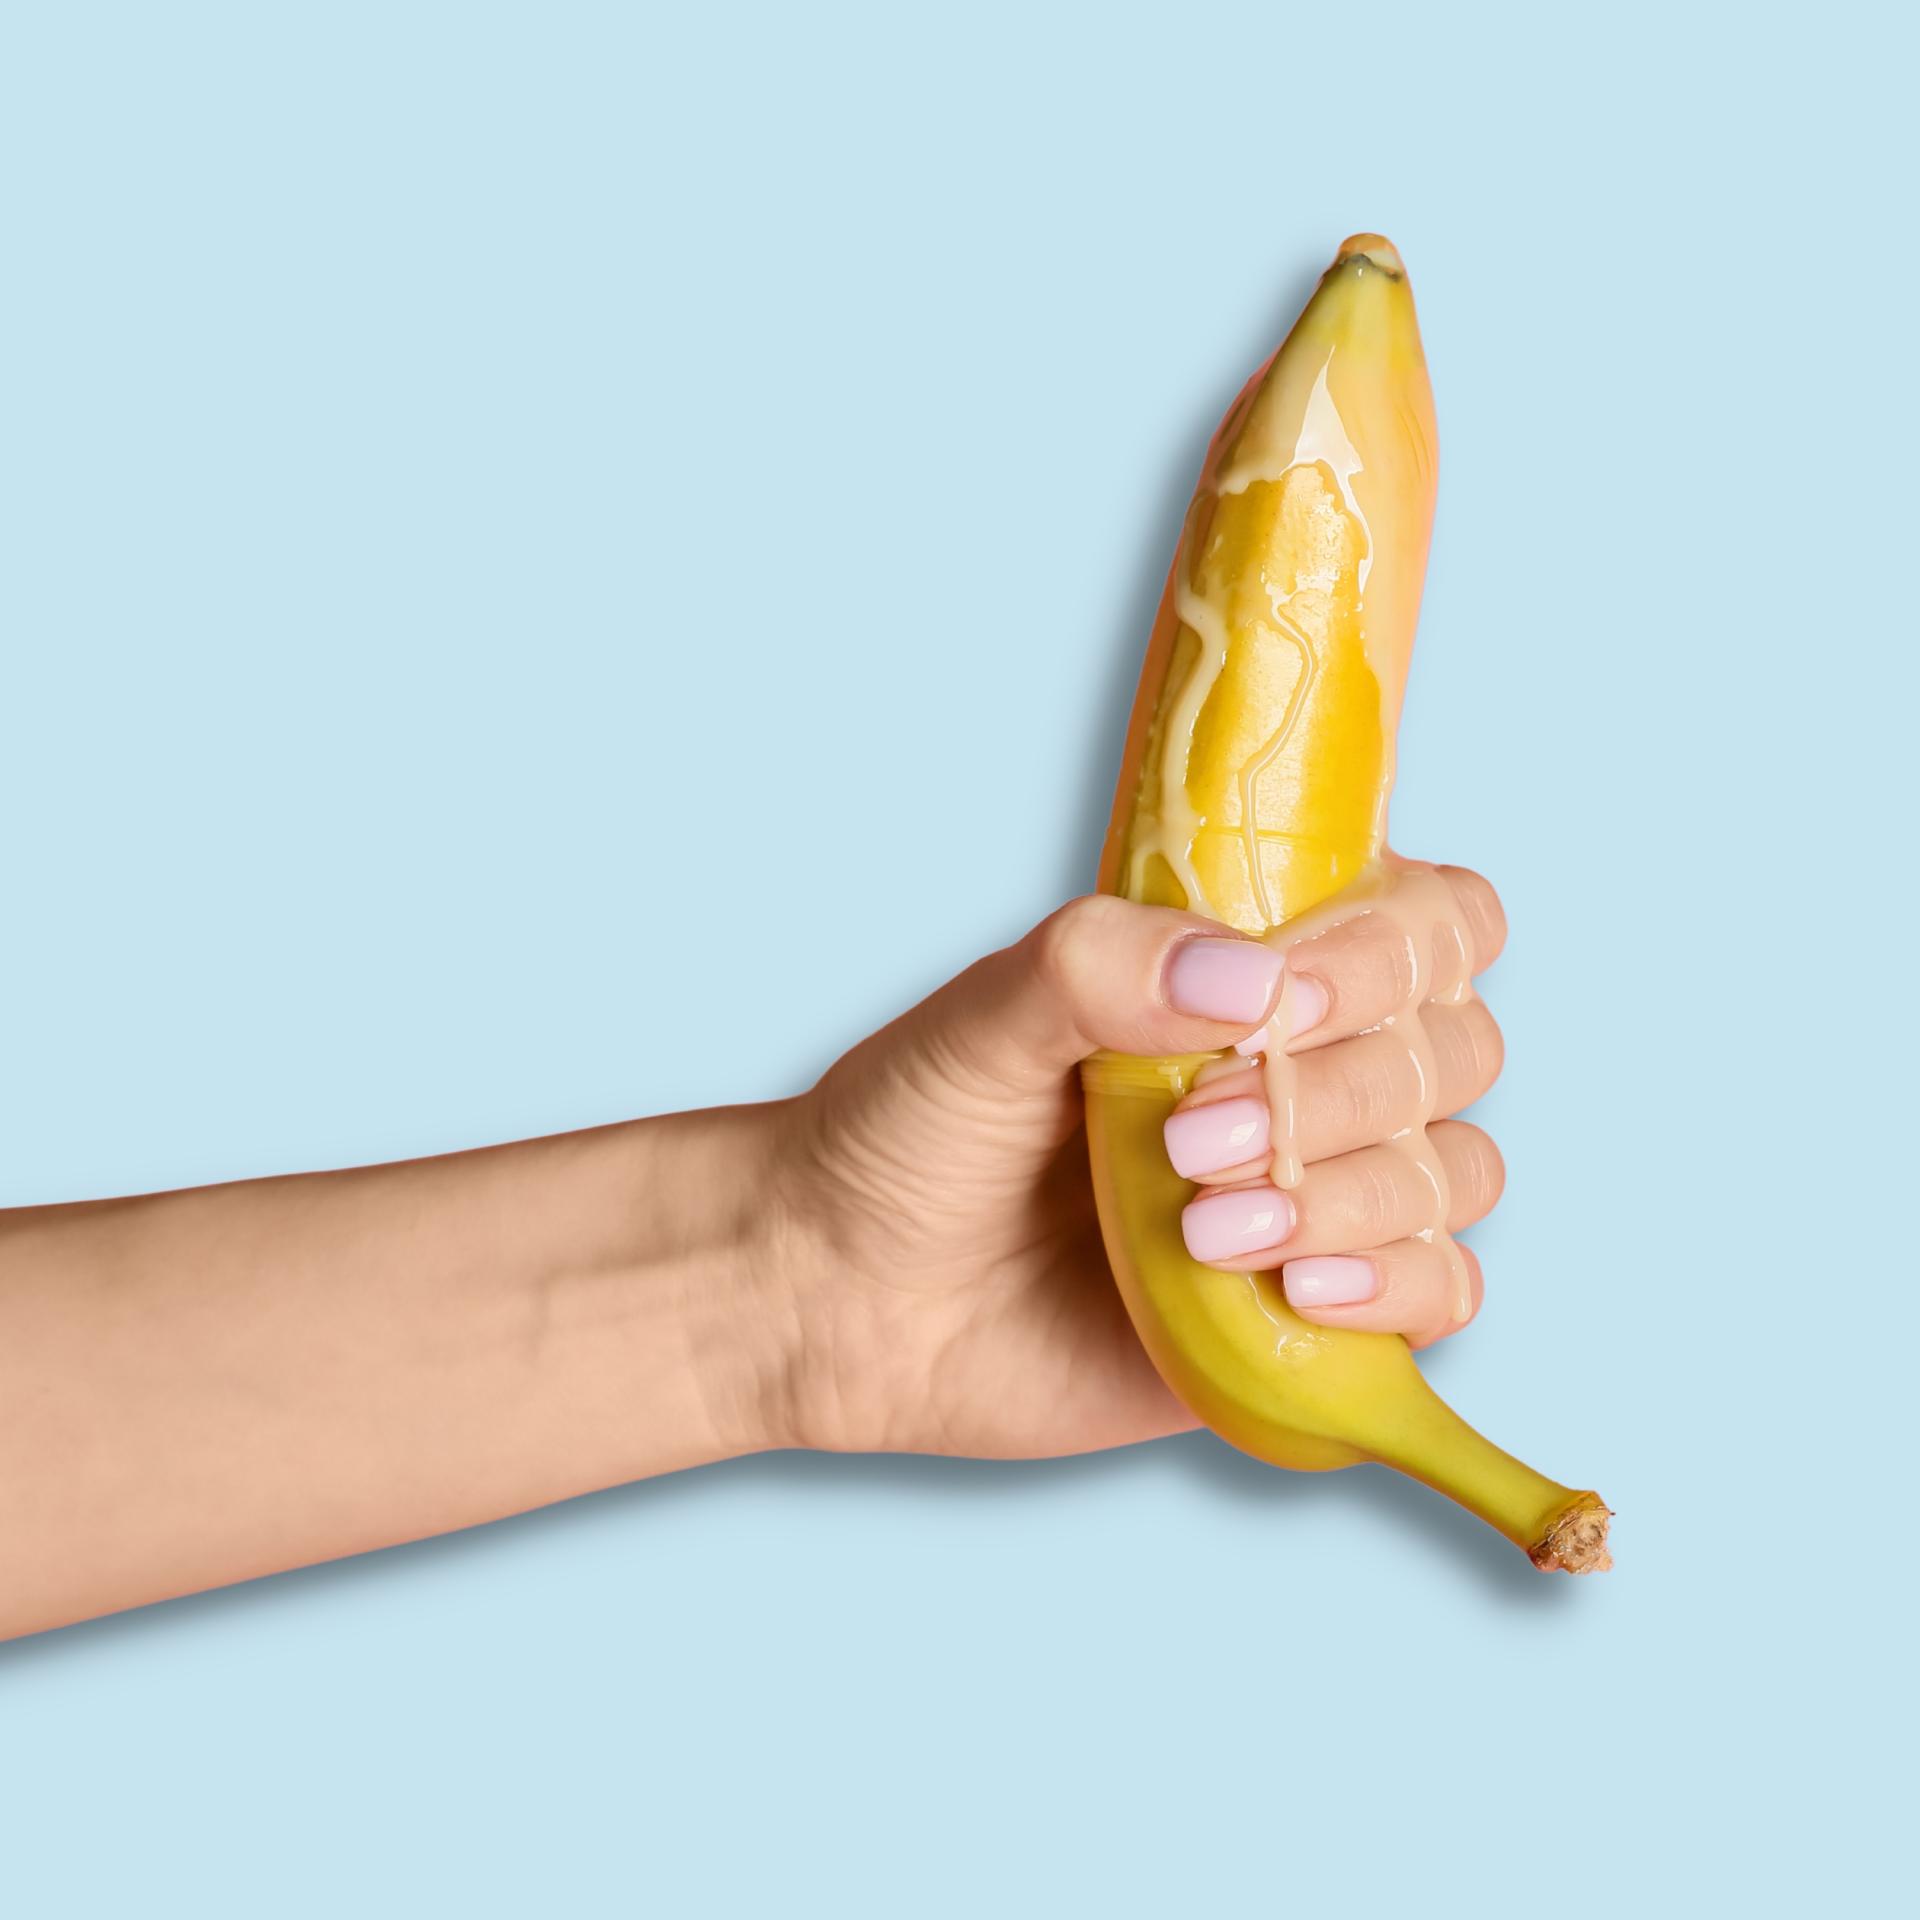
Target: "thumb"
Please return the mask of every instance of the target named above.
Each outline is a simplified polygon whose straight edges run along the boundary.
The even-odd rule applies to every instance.
[[[1050,1089],[1081,1060],[1101,1049],[1144,1056],[1191,1053],[1227,1048],[1261,1028],[1273,1012],[1284,964],[1281,952],[1199,916],[1098,894],[1069,902],[1013,946],[982,959],[908,1015],[915,1036],[979,1078],[1012,1093]]]

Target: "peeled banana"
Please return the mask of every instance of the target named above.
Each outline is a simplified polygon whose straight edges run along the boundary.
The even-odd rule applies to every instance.
[[[1395,735],[1423,581],[1436,485],[1436,441],[1430,388],[1407,275],[1395,249],[1378,234],[1349,237],[1286,341],[1243,391],[1215,435],[1189,510],[1140,681],[1099,882],[1104,891],[1202,913],[1253,935],[1296,934],[1304,916],[1363,898],[1384,869]],[[1274,1275],[1221,1273],[1187,1254],[1179,1219],[1192,1190],[1170,1166],[1162,1124],[1212,1055],[1148,1060],[1101,1053],[1083,1068],[1093,1175],[1108,1254],[1139,1335],[1167,1383],[1196,1416],[1237,1447],[1275,1464],[1311,1471],[1381,1461],[1446,1493],[1520,1545],[1540,1568],[1584,1572],[1607,1566],[1607,1509],[1597,1496],[1552,1482],[1483,1439],[1432,1392],[1399,1336],[1322,1328],[1292,1314]]]

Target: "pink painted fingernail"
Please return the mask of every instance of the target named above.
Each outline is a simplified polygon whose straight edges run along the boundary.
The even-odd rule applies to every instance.
[[[1257,941],[1199,937],[1186,940],[1176,949],[1168,964],[1166,978],[1167,1001],[1178,1011],[1196,1017],[1248,1026],[1262,1020],[1272,1003],[1284,964],[1284,956]]]
[[[1174,1114],[1165,1122],[1164,1133],[1168,1155],[1176,1171],[1188,1180],[1226,1169],[1266,1154],[1269,1147],[1268,1112],[1264,1101],[1250,1097],[1236,1097],[1198,1106]]]
[[[1312,976],[1295,974],[1284,997],[1289,1039],[1310,1031],[1324,1019],[1330,1004],[1330,996],[1325,986]],[[1270,1024],[1237,1044],[1237,1050],[1245,1056],[1265,1052],[1271,1041]]]
[[[1292,1201],[1276,1188],[1265,1187],[1234,1189],[1203,1195],[1182,1210],[1182,1232],[1189,1253],[1202,1262],[1226,1262],[1242,1255],[1268,1250],[1281,1245],[1292,1232],[1295,1216]]]
[[[1289,1009],[1289,1037],[1296,1037],[1313,1029],[1326,1017],[1330,1003],[1328,988],[1312,975],[1295,974],[1288,997]]]
[[[1379,1290],[1379,1272],[1372,1261],[1361,1256],[1313,1256],[1287,1263],[1282,1270],[1283,1288],[1289,1304],[1297,1308],[1323,1308],[1356,1304],[1374,1299]]]

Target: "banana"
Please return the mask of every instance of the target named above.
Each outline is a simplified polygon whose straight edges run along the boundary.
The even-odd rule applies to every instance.
[[[1102,890],[1200,912],[1250,934],[1299,933],[1303,917],[1364,896],[1388,864],[1385,817],[1394,774],[1394,742],[1425,569],[1437,474],[1432,399],[1410,289],[1399,254],[1378,234],[1349,237],[1284,344],[1244,389],[1215,435],[1189,510],[1137,694],[1100,880]],[[1083,1068],[1093,1177],[1108,1254],[1137,1331],[1163,1378],[1194,1414],[1235,1446],[1273,1464],[1311,1471],[1382,1461],[1444,1492],[1516,1542],[1540,1568],[1585,1572],[1609,1565],[1605,1504],[1546,1478],[1486,1441],[1432,1392],[1400,1337],[1316,1327],[1291,1313],[1275,1276],[1222,1274],[1187,1255],[1179,1216],[1192,1191],[1168,1163],[1161,1128],[1209,1056],[1147,1060],[1100,1054]]]

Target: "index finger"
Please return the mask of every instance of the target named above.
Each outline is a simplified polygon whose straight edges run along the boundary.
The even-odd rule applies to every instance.
[[[1493,885],[1478,872],[1462,867],[1441,865],[1434,869],[1448,884],[1456,900],[1468,938],[1472,959],[1471,973],[1477,974],[1493,964],[1505,946],[1508,928],[1503,906]]]
[[[1310,1046],[1367,1032],[1426,998],[1463,998],[1470,978],[1492,963],[1506,943],[1506,921],[1497,894],[1483,876],[1463,867],[1411,867],[1398,871],[1383,889],[1353,903],[1353,911],[1323,931],[1311,933],[1286,948],[1288,973],[1318,989],[1323,1002],[1318,1018],[1293,1036],[1291,1045]]]

